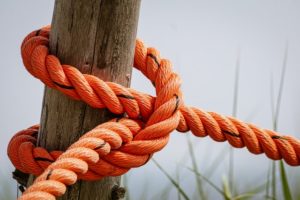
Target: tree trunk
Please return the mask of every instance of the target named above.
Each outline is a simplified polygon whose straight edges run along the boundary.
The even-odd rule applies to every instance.
[[[79,69],[82,73],[92,74],[106,81],[116,82],[125,86],[129,86],[133,61],[134,49],[140,4],[140,0],[56,0],[52,22],[52,28],[50,36],[50,49],[51,53],[58,56],[62,64],[69,64],[74,66]],[[39,145],[51,150],[64,150],[75,141],[83,134],[93,128],[97,125],[110,119],[114,116],[105,109],[94,109],[90,107],[85,103],[72,100],[61,93],[52,89],[46,87],[45,89],[41,119],[41,126],[38,141]],[[96,182],[80,181],[68,188],[68,192],[60,199],[70,200],[119,199],[118,195],[123,193],[115,189],[120,185],[120,177],[108,177]]]

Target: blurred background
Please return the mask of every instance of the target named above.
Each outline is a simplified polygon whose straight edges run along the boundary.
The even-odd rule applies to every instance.
[[[183,91],[186,104],[227,115],[235,115],[242,120],[270,129],[274,128],[274,113],[278,113],[277,128],[279,132],[300,137],[300,91],[299,87],[300,63],[300,2],[295,0],[219,0],[167,0],[163,1],[153,0],[144,0],[141,7],[138,31],[138,37],[144,40],[149,46],[153,46],[160,50],[162,56],[171,60],[175,70],[183,79]],[[279,162],[272,163],[265,155],[252,155],[245,149],[231,149],[227,142],[218,143],[209,138],[197,138],[190,134],[182,134],[172,133],[171,140],[164,150],[154,155],[155,162],[151,161],[145,166],[130,171],[123,180],[128,190],[129,199],[215,199],[234,198],[244,195],[253,199],[284,199]],[[1,61],[0,86],[1,93],[0,114],[0,163],[0,199],[14,199],[17,194],[17,185],[10,174],[14,169],[7,157],[6,148],[10,138],[17,131],[39,122],[44,87],[40,82],[29,75],[23,66],[20,54],[20,45],[27,33],[51,22],[54,2],[49,0],[40,1],[28,0],[24,1],[8,0],[0,0],[0,57]],[[300,168],[285,166],[289,186],[294,199],[299,199]],[[153,94],[153,88],[139,72],[133,71],[132,88]],[[276,183],[274,196],[271,188],[267,189],[272,183]],[[272,182],[272,168],[276,164],[275,175]],[[170,178],[164,174],[164,170],[169,174]],[[176,183],[171,183],[170,179]]]

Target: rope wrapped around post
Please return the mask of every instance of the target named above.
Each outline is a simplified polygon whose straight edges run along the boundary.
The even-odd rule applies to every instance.
[[[265,153],[269,158],[275,160],[284,159],[287,164],[294,166],[300,165],[300,141],[292,136],[284,136],[273,131],[259,128],[252,124],[245,123],[233,117],[228,117],[212,112],[207,112],[201,109],[190,107],[184,104],[180,88],[181,82],[180,76],[173,72],[170,61],[161,58],[159,52],[153,48],[147,48],[141,40],[136,41],[134,61],[134,67],[139,70],[152,82],[156,92],[156,97],[110,82],[105,82],[95,76],[83,74],[71,65],[61,64],[57,57],[49,54],[48,44],[50,27],[46,26],[36,31],[31,32],[24,40],[21,46],[23,62],[27,70],[35,77],[39,79],[47,86],[58,90],[75,100],[80,100],[95,108],[106,108],[116,114],[126,114],[126,117],[120,118],[101,124],[85,134],[64,152],[58,151],[49,151],[36,145],[39,126],[35,125],[19,132],[12,138],[8,146],[8,155],[11,161],[18,170],[38,176],[33,185],[24,192],[20,199],[52,199],[63,194],[66,190],[66,185],[74,184],[78,179],[89,180],[98,180],[106,176],[116,176],[126,173],[129,169],[142,166],[149,160],[154,153],[161,150],[167,144],[172,131],[186,132],[191,131],[196,137],[204,137],[208,135],[214,140],[220,142],[227,141],[234,147],[239,148],[246,147],[253,154]]]

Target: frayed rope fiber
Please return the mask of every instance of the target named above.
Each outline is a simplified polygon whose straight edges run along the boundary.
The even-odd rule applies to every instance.
[[[128,117],[117,119],[101,124],[83,135],[64,152],[60,151],[48,151],[41,147],[36,146],[37,137],[39,126],[35,125],[19,132],[13,136],[8,145],[8,156],[15,167],[22,172],[38,176],[33,183],[23,194],[19,199],[24,200],[45,199],[49,200],[62,195],[66,192],[66,186],[74,184],[78,179],[87,180],[98,180],[107,176],[118,176],[124,174],[130,169],[144,165],[154,153],[164,148],[168,142],[170,133],[175,130],[182,132],[191,131],[196,137],[204,137],[208,135],[214,140],[220,142],[227,141],[234,147],[239,148],[246,147],[253,154],[265,153],[269,158],[275,160],[284,159],[287,164],[297,167],[300,163],[300,141],[292,136],[283,136],[273,131],[259,128],[254,125],[246,123],[232,117],[228,117],[212,112],[207,112],[203,110],[185,105],[182,98],[182,93],[180,89],[181,81],[180,77],[172,71],[170,60],[161,58],[159,52],[153,48],[147,48],[141,40],[136,41],[134,60],[134,67],[142,72],[152,83],[155,87],[156,97],[110,82],[105,82],[94,76],[82,73],[73,66],[61,64],[56,56],[50,55],[48,47],[50,26],[31,32],[24,40],[21,46],[21,51],[23,62],[27,70],[35,77],[39,79],[47,86],[58,90],[73,99],[82,101],[95,108],[106,108],[117,115],[126,113]]]

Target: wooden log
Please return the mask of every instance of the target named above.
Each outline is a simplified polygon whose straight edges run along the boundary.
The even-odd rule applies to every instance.
[[[136,34],[140,4],[140,0],[56,0],[52,22],[52,27],[50,37],[50,49],[51,53],[58,56],[62,64],[69,64],[74,66],[84,73],[92,74],[106,81],[116,82],[125,86],[129,86],[132,67]],[[93,128],[97,125],[110,119],[114,116],[105,109],[95,109],[90,107],[85,103],[72,100],[61,93],[52,89],[45,87],[41,118],[41,127],[39,133],[38,144],[50,150],[64,150],[75,141],[83,134]],[[92,182],[81,181],[70,187],[66,193],[61,199],[68,200],[98,200],[117,199],[122,198],[125,192],[118,188],[120,183],[120,177],[107,177],[100,181]]]

